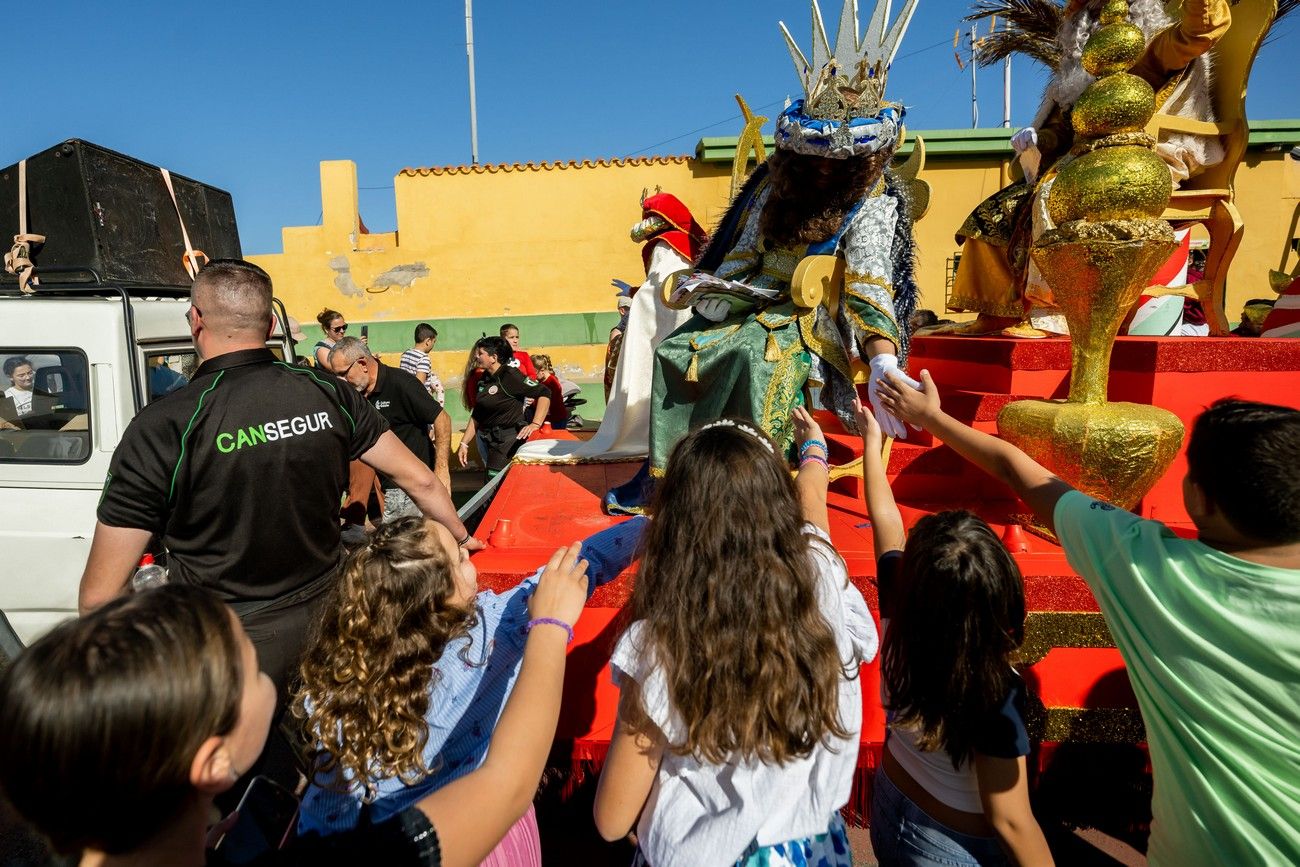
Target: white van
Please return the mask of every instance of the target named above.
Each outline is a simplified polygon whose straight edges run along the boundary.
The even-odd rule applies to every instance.
[[[89,282],[56,282],[56,276],[44,276],[34,295],[22,295],[14,284],[0,285],[0,663],[64,619],[76,615],[79,580],[86,561],[96,521],[96,508],[112,454],[128,422],[145,404],[185,384],[198,364],[185,319],[189,289],[174,287],[136,287],[101,283],[91,273]],[[267,345],[282,358],[292,358],[283,305],[276,301],[277,331]],[[29,387],[15,393],[15,378]]]

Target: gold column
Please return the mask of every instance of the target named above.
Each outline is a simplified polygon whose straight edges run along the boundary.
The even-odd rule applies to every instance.
[[[1063,161],[1046,201],[1055,228],[1038,239],[1030,253],[1051,288],[1071,330],[1072,351],[1070,392],[1065,402],[1035,400],[1014,402],[1003,409],[998,418],[999,433],[1086,493],[1131,509],[1165,472],[1182,444],[1183,423],[1170,412],[1147,405],[1106,402],[1110,356],[1120,325],[1152,275],[1177,247],[1171,226],[1159,218],[1170,198],[1173,183],[1164,162],[1154,153],[1154,141],[1142,131],[1155,109],[1154,92],[1144,80],[1127,72],[1146,50],[1142,31],[1128,21],[1126,0],[1107,0],[1100,15],[1102,24],[1085,45],[1081,62],[1096,79],[1077,100],[1071,116],[1078,143]]]

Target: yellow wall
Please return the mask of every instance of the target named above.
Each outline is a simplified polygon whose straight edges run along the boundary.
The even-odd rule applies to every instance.
[[[658,186],[682,199],[702,223],[714,225],[726,206],[730,165],[675,156],[594,163],[405,169],[394,178],[398,228],[394,233],[364,234],[359,231],[355,166],[350,160],[321,163],[323,225],[283,229],[283,253],[251,257],[271,273],[278,293],[293,314],[307,325],[322,306],[337,308],[355,323],[426,319],[438,323],[453,319],[613,311],[612,276],[636,283],[643,275],[639,246],[629,241],[628,230],[640,217],[641,190]],[[1288,240],[1294,231],[1300,182],[1280,151],[1250,150],[1237,176],[1238,204],[1248,227],[1230,273],[1227,313],[1235,321],[1246,298],[1268,296],[1267,270],[1283,267]],[[931,208],[917,227],[921,305],[941,312],[944,308],[946,260],[958,250],[952,234],[975,205],[1006,182],[1007,163],[993,155],[931,157],[921,177],[932,186]],[[599,375],[598,352],[585,350],[577,375]],[[538,334],[533,346],[546,341],[546,334]]]
[[[355,164],[347,160],[321,163],[323,225],[283,229],[284,253],[250,257],[271,272],[279,296],[299,319],[308,319],[327,304],[356,321],[514,316],[543,313],[615,310],[611,277],[638,283],[645,278],[638,245],[630,240],[628,232],[641,217],[641,190],[658,186],[679,196],[703,222],[720,215],[727,202],[728,172],[680,157],[639,159],[598,164],[405,170],[394,179],[399,231],[369,236],[358,232]]]
[[[1250,298],[1275,298],[1268,282],[1269,269],[1290,271],[1296,265],[1297,257],[1290,249],[1291,238],[1300,235],[1297,219],[1300,215],[1300,161],[1287,158],[1283,152],[1249,151],[1236,177],[1237,204],[1246,227],[1230,271],[1227,310],[1230,321],[1239,319],[1243,303]]]
[[[948,261],[958,250],[954,237],[955,232],[972,209],[980,202],[1003,186],[1004,166],[995,160],[954,159],[931,159],[918,177],[931,187],[931,202],[929,210],[914,226],[919,261],[917,279],[921,292],[917,307],[931,309],[943,316],[946,296],[945,281]]]

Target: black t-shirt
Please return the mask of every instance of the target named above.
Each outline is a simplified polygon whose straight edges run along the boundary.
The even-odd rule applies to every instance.
[[[415,376],[406,371],[379,363],[375,387],[367,397],[370,403],[389,424],[395,435],[418,457],[432,468],[434,464],[434,449],[428,433],[428,426],[432,424],[443,410],[441,405],[435,400]],[[391,479],[380,474],[380,483],[385,488],[394,487]]]
[[[990,710],[979,723],[972,739],[972,745],[976,752],[995,758],[1016,758],[1030,754],[1030,744],[1026,724],[1026,690],[1022,678],[1016,674],[1006,696],[1000,704]],[[890,551],[881,556],[877,564],[877,584],[881,620],[890,620],[894,615],[902,592],[900,571],[902,560],[902,551]],[[886,628],[893,628],[891,623]]]
[[[388,425],[358,392],[329,376],[277,360],[268,349],[252,349],[225,354],[202,363],[187,386],[146,406],[129,424],[114,454],[97,514],[105,525],[144,529],[158,534],[169,553],[170,578],[208,587],[227,601],[272,600],[318,579],[336,567],[340,552],[338,507],[348,479],[348,462],[371,449]]]
[[[480,428],[523,427],[525,423],[523,405],[525,398],[535,399],[551,395],[546,386],[526,377],[519,369],[502,364],[495,373],[485,373],[478,382],[473,415],[476,426]]]

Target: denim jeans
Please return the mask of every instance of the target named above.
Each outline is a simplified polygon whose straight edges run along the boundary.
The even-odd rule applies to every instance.
[[[881,867],[982,867],[1008,864],[1006,858],[996,838],[971,836],[957,832],[934,820],[900,791],[882,770],[878,768],[875,777],[871,814],[870,836],[875,855]]]

